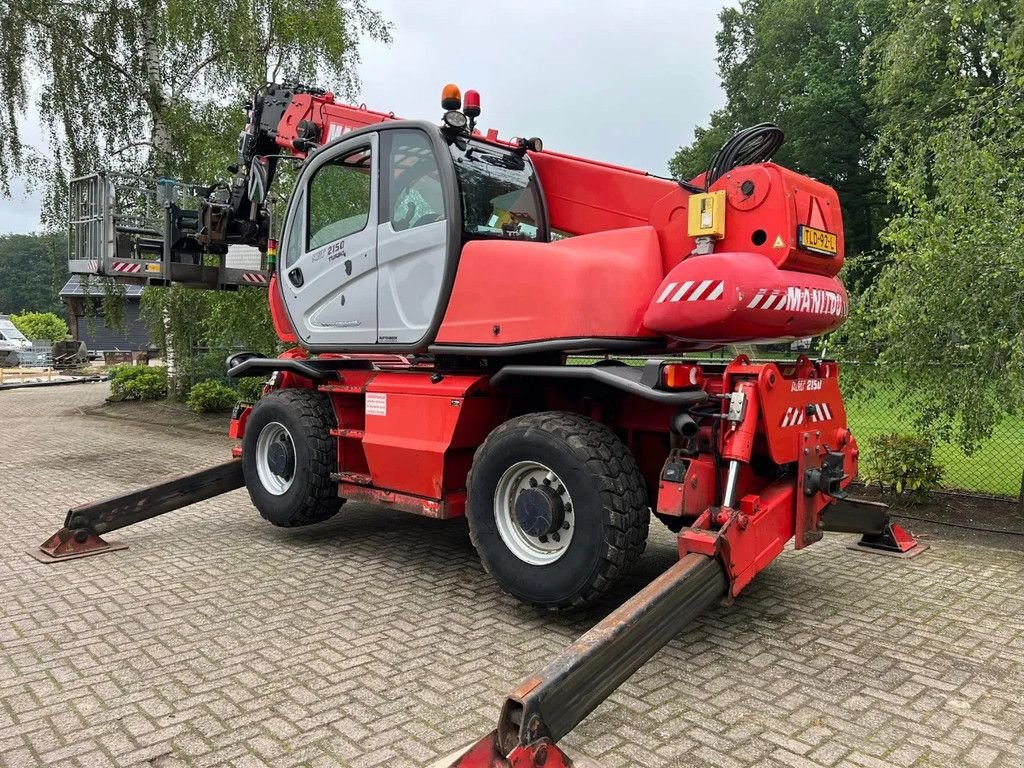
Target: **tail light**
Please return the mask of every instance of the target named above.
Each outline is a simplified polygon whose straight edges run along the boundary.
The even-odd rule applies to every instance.
[[[690,364],[668,363],[661,366],[659,382],[661,389],[674,390],[700,389],[704,384],[704,374],[701,366]]]

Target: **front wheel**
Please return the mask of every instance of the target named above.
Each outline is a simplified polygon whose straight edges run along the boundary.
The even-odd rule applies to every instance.
[[[540,607],[562,609],[589,603],[607,590],[642,555],[648,534],[649,516],[644,480],[631,453],[609,428],[581,415],[564,412],[546,412],[517,417],[496,428],[476,452],[468,481],[468,517],[472,541],[486,569],[503,589],[523,601]]]
[[[341,501],[337,495],[337,486],[330,476],[337,470],[337,454],[329,431],[336,426],[336,420],[328,395],[311,390],[295,389],[271,393],[257,402],[247,422],[243,442],[243,472],[251,500],[263,517],[276,526],[293,527],[307,525],[328,519],[338,511]]]

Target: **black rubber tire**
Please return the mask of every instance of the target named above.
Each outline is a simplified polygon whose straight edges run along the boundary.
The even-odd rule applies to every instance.
[[[336,514],[342,502],[337,493],[337,484],[330,475],[337,471],[337,447],[328,430],[337,427],[336,417],[327,394],[305,389],[286,389],[269,394],[258,401],[247,421],[243,441],[243,474],[251,500],[264,519],[278,527],[297,527],[324,521]],[[283,424],[291,435],[295,452],[294,481],[283,495],[274,495],[263,487],[256,468],[256,446],[259,432],[272,422]]]
[[[467,482],[468,494],[467,514],[471,538],[485,568],[504,590],[527,604],[555,610],[579,607],[595,600],[628,571],[644,551],[649,529],[650,514],[645,484],[637,463],[625,444],[607,427],[582,415],[566,412],[541,412],[511,419],[494,430],[476,452]],[[517,461],[532,460],[546,465],[561,478],[574,502],[576,527],[569,548],[557,561],[544,565],[533,565],[518,558],[503,542],[495,522],[494,495],[502,474]]]

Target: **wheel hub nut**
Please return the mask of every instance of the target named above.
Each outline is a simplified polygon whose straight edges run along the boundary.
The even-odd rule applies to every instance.
[[[282,441],[276,441],[268,448],[267,455],[267,464],[270,470],[279,477],[291,477],[294,471],[295,463],[295,458],[294,451],[291,445]]]
[[[546,536],[562,528],[565,516],[564,505],[558,493],[551,486],[544,485],[534,488],[525,489],[519,493],[515,503],[515,514],[518,525],[528,536],[539,537]]]

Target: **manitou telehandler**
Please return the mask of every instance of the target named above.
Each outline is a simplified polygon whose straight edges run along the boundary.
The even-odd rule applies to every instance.
[[[230,375],[267,377],[260,400],[237,408],[230,425],[233,460],[205,471],[69,511],[64,528],[43,545],[42,558],[59,559],[104,551],[101,534],[245,485],[257,510],[275,526],[299,526],[326,520],[347,500],[362,500],[437,518],[465,517],[483,565],[504,590],[532,605],[556,610],[586,604],[605,592],[642,555],[652,513],[678,535],[680,561],[509,695],[496,730],[456,761],[463,767],[571,765],[556,743],[706,606],[739,592],[794,539],[797,550],[818,541],[825,529],[865,533],[864,544],[909,555],[921,547],[889,521],[885,505],[851,501],[844,491],[857,472],[858,446],[847,425],[835,361],[753,362],[741,355],[727,364],[682,359],[682,353],[823,334],[839,326],[848,314],[848,296],[837,276],[843,261],[843,222],[835,190],[768,161],[783,137],[768,123],[736,134],[695,180],[678,181],[546,150],[539,139],[505,139],[475,130],[480,96],[446,85],[441,126],[339,104],[332,93],[308,87],[272,85],[253,96],[230,183],[202,189],[161,180],[149,192],[162,211],[156,224],[138,218],[140,191],[105,173],[77,179],[71,187],[70,269],[75,272],[157,284],[183,283],[212,288],[266,284],[274,327],[288,350],[275,359],[236,353],[228,361]],[[297,175],[277,241],[271,239],[268,191],[280,163],[296,161]],[[231,265],[233,246],[259,248],[259,266]],[[569,364],[569,356],[598,358],[595,364]]]

